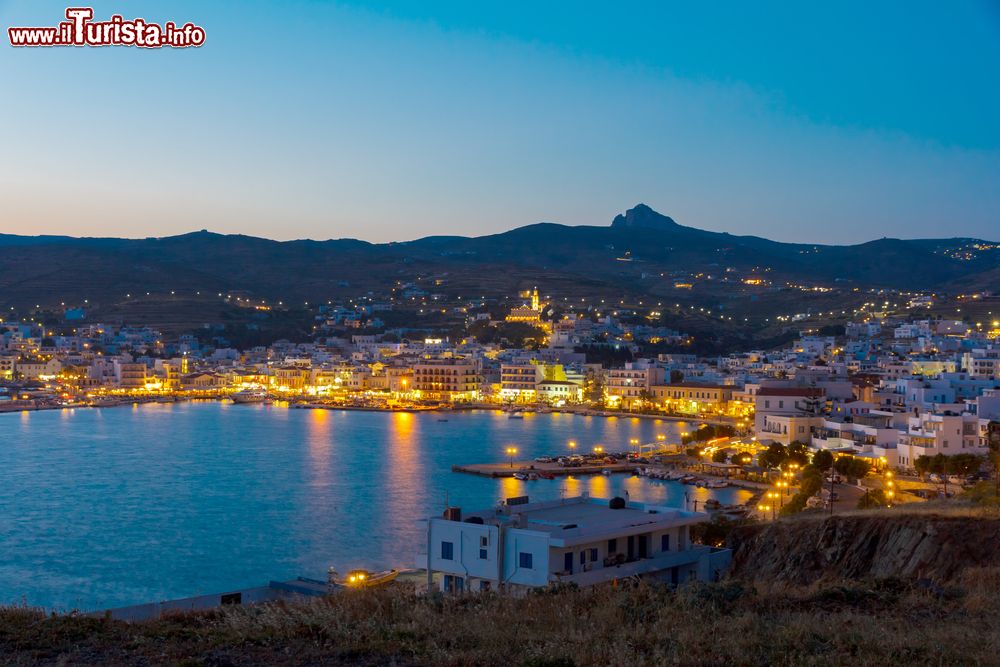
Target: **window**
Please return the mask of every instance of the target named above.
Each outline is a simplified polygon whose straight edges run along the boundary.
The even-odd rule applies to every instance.
[[[533,569],[533,554],[526,552],[519,552],[519,567],[525,569]]]
[[[617,552],[617,539],[608,539],[608,550],[609,556]]]
[[[579,552],[579,561],[582,566],[586,563],[586,552],[587,551],[583,550]]]
[[[482,560],[487,560],[488,558],[487,549],[483,548],[480,548],[479,553],[479,558]]]
[[[661,551],[666,552],[670,550],[670,538],[669,534],[662,534],[661,537]]]
[[[596,548],[593,548],[589,549],[589,557],[592,562],[596,562],[598,558],[598,551]]]
[[[441,559],[446,560],[454,560],[454,546],[452,542],[443,541],[441,544]]]

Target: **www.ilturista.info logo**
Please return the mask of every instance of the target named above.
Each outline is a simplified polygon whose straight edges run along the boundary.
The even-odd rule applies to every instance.
[[[203,28],[189,22],[180,27],[170,21],[162,25],[148,22],[141,18],[126,20],[121,15],[114,15],[107,21],[92,21],[94,13],[91,7],[74,7],[65,9],[66,20],[53,27],[8,27],[8,34],[11,45],[17,47],[90,46],[133,46],[147,48],[171,47],[176,48],[199,47],[205,43],[206,34]]]

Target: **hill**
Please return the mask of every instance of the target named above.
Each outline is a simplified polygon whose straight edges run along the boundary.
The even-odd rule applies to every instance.
[[[618,216],[606,227],[538,223],[483,237],[436,236],[400,243],[374,244],[350,239],[282,242],[240,235],[221,235],[204,231],[164,238],[128,239],[0,235],[0,309],[87,303],[116,304],[128,293],[230,293],[288,303],[317,302],[372,293],[385,294],[400,284],[430,280],[435,290],[451,297],[474,294],[489,296],[508,295],[535,283],[560,298],[597,298],[637,303],[645,298],[740,310],[734,299],[756,300],[781,289],[839,288],[843,293],[872,289],[959,291],[972,287],[996,291],[1000,286],[1000,244],[964,238],[921,240],[882,239],[851,246],[794,244],[687,227],[641,204]],[[805,304],[809,308],[848,308],[852,302],[847,294],[831,303]],[[692,285],[692,292],[678,292],[679,282]]]
[[[755,560],[738,558],[732,578],[713,584],[688,584],[676,589],[654,584],[586,589],[558,588],[520,598],[488,594],[460,596],[421,595],[408,588],[347,592],[306,602],[252,607],[230,606],[210,612],[179,615],[134,624],[82,616],[50,615],[28,608],[0,608],[0,652],[10,664],[138,665],[157,664],[214,665],[549,665],[838,665],[879,666],[889,664],[936,665],[995,664],[1000,645],[1000,567],[977,567],[975,561],[948,562],[958,551],[922,552],[929,570],[947,572],[947,578],[924,581],[918,573],[892,567],[902,561],[890,558],[876,577],[817,578],[811,557],[798,570],[796,550],[805,551],[824,526],[850,545],[840,551],[866,552],[868,541],[887,543],[908,530],[912,517],[875,514],[852,518],[857,532],[840,532],[844,525],[835,521],[783,521],[757,529],[749,550],[768,561],[785,560],[785,580],[759,574]],[[984,536],[976,516],[959,519],[924,516],[921,520],[932,536],[942,521],[970,541]],[[995,528],[980,551],[997,553]],[[761,549],[762,539],[771,532],[791,538],[771,540],[769,550]],[[797,548],[794,536],[804,530],[806,547]],[[788,583],[805,578],[813,583]]]

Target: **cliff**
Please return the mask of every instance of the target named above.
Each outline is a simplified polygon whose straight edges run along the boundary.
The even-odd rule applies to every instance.
[[[956,579],[969,567],[1000,567],[1000,517],[913,512],[909,513],[887,511],[876,514],[838,515],[826,517],[809,517],[741,528],[730,535],[729,542],[734,551],[733,574],[736,578],[752,581],[773,581],[802,584],[825,580],[898,578],[949,581]]]

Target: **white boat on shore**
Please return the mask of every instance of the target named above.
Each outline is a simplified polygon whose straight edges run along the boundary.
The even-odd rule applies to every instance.
[[[268,399],[268,395],[266,391],[262,390],[245,390],[233,394],[231,397],[234,403],[241,404],[263,403]]]

